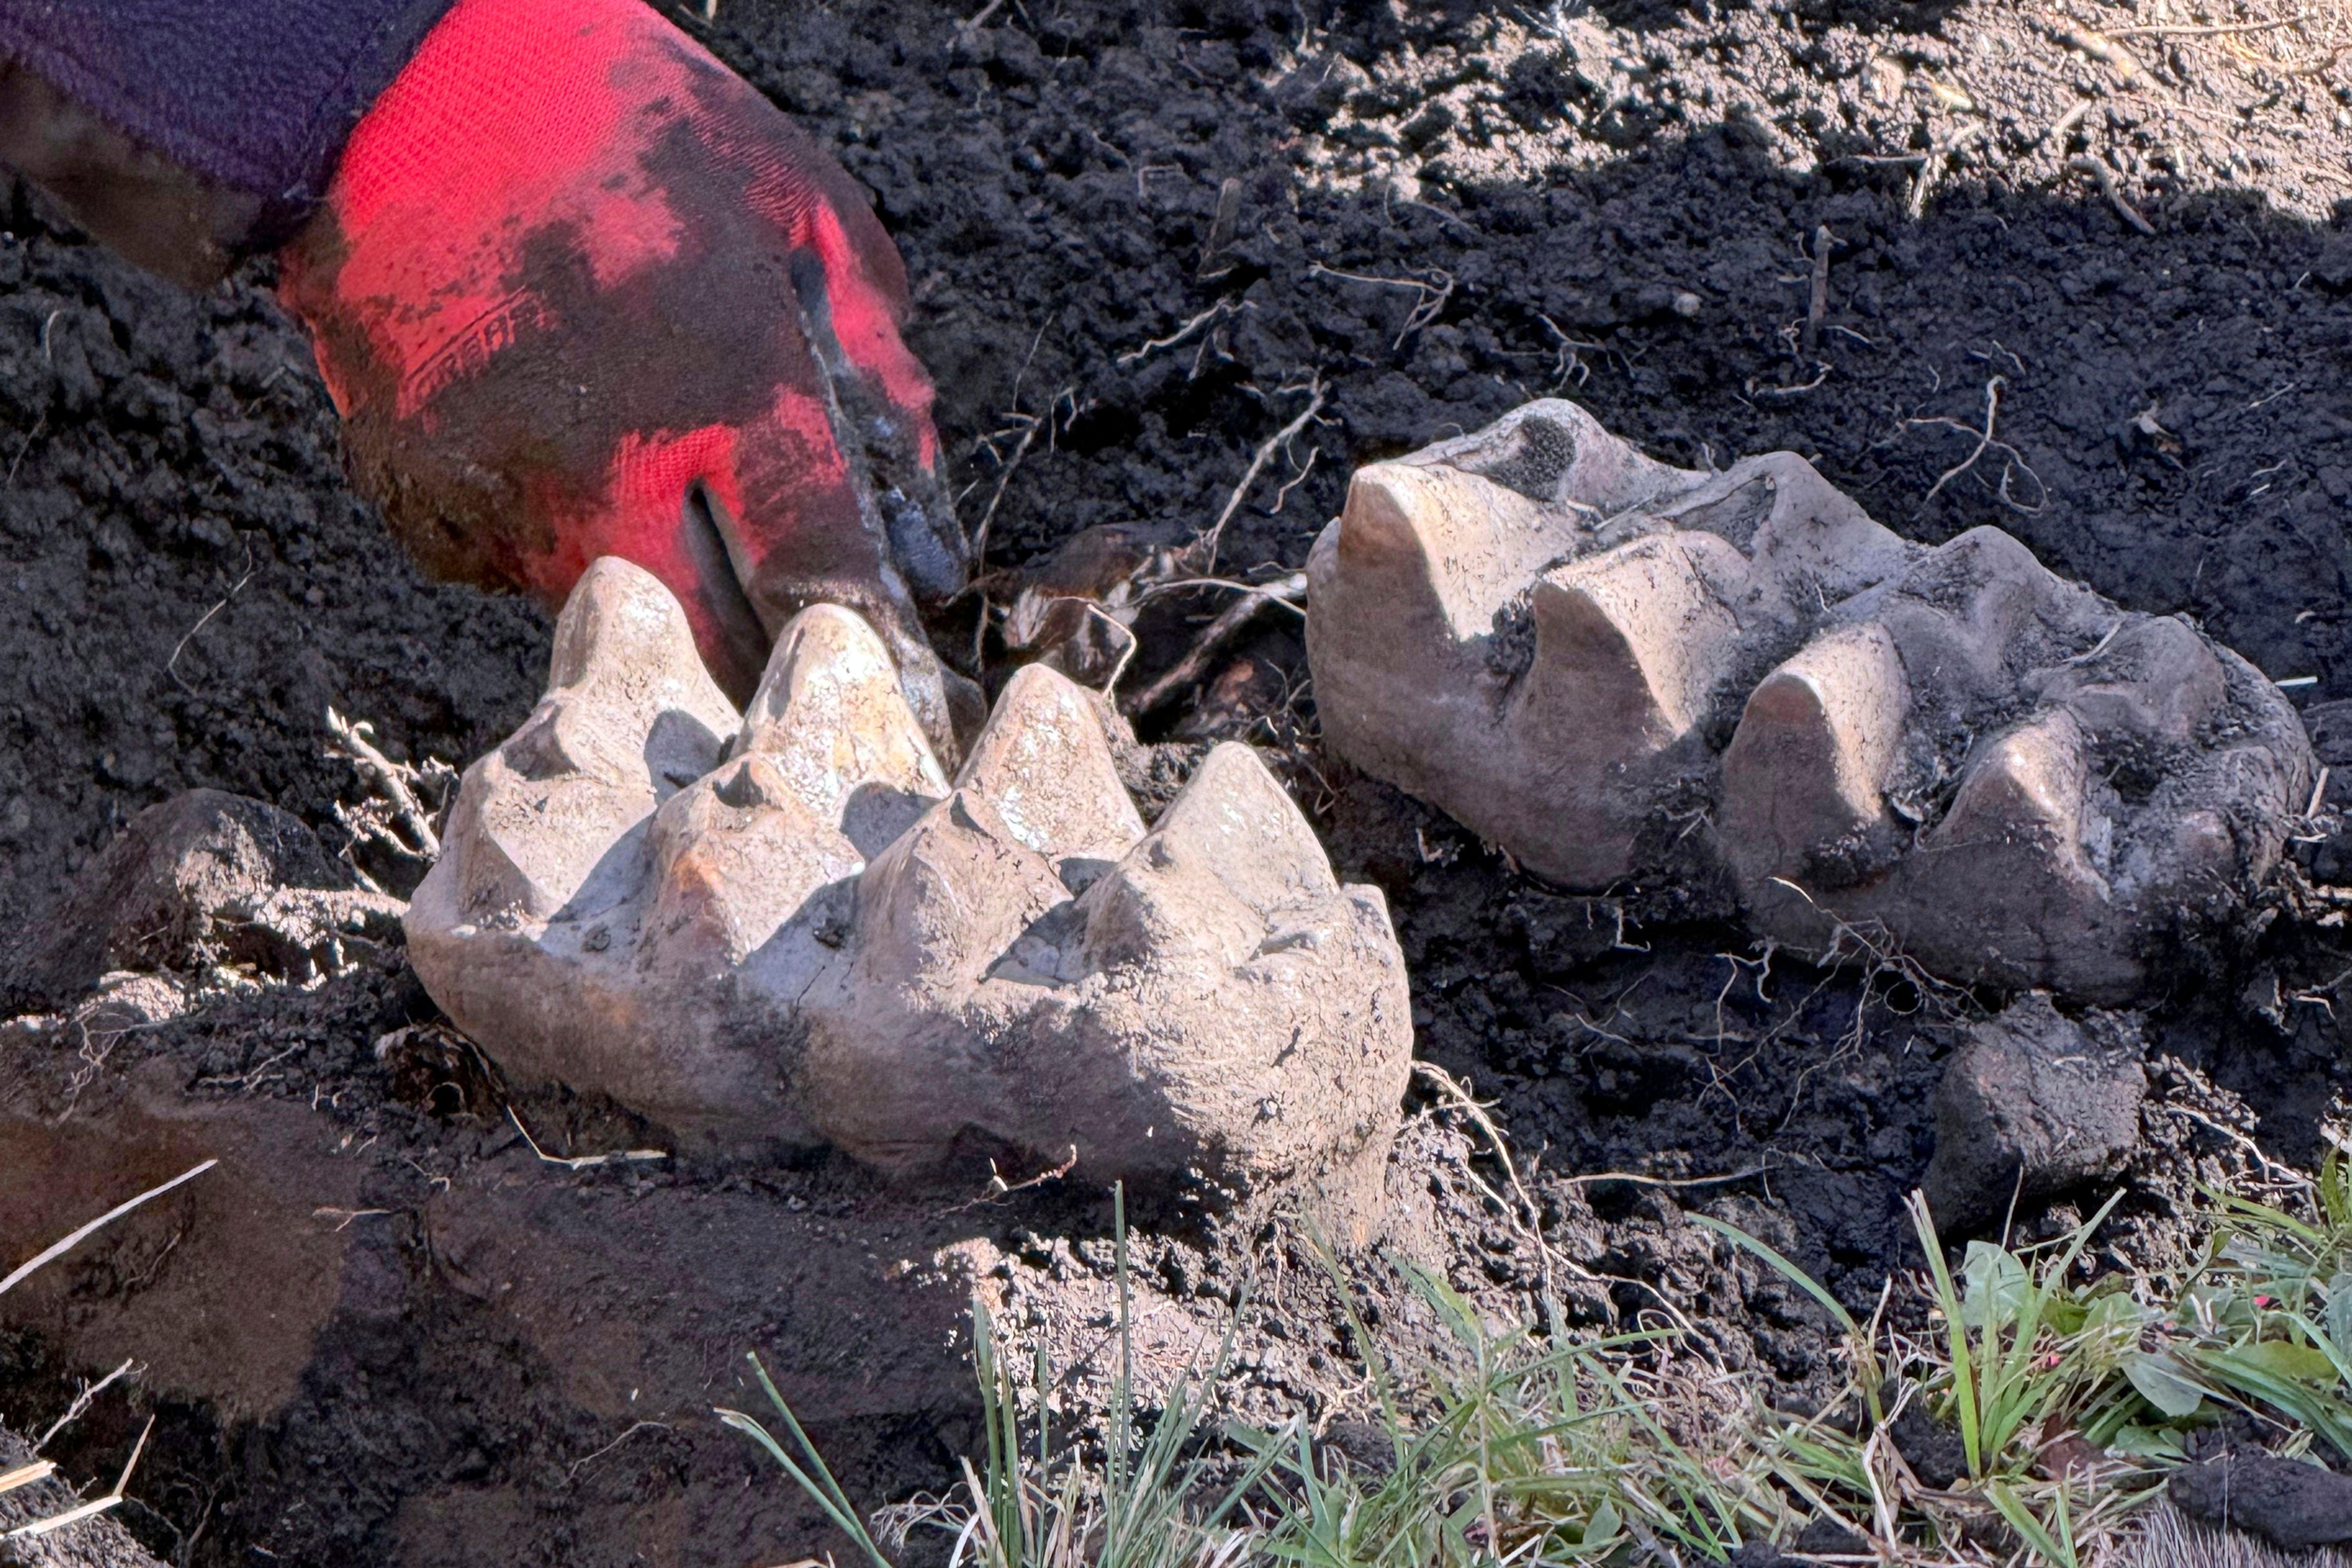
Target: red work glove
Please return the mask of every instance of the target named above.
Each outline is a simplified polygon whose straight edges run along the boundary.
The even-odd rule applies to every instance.
[[[381,500],[396,532],[436,575],[527,590],[555,605],[595,557],[619,554],[657,574],[684,604],[715,677],[740,700],[753,686],[775,634],[806,603],[826,600],[861,610],[897,650],[909,697],[935,738],[948,742],[951,710],[977,703],[977,689],[942,671],[923,637],[913,601],[950,596],[965,582],[965,543],[939,480],[929,381],[897,333],[906,303],[903,263],[847,175],[762,97],[638,0],[457,0],[352,133],[321,211],[282,253],[281,295],[310,328],[362,487]]]

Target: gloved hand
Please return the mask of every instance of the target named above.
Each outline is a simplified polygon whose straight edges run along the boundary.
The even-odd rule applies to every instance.
[[[740,700],[756,682],[771,641],[801,606],[823,599],[861,610],[894,647],[918,714],[951,755],[953,709],[976,710],[978,689],[942,669],[922,635],[914,601],[951,595],[966,579],[965,544],[940,481],[929,381],[897,333],[906,303],[903,263],[847,175],[767,100],[639,0],[457,0],[353,131],[320,211],[281,253],[281,296],[309,326],[362,483],[428,571],[466,581],[520,587],[557,604],[593,559],[615,553],[655,572],[685,605],[711,671]]]

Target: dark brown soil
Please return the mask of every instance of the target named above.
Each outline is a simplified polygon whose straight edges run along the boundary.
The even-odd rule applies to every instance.
[[[2309,701],[2352,696],[2352,297],[2347,74],[2289,74],[2328,57],[2323,23],[2240,42],[2141,40],[2142,86],[2053,44],[2021,4],[1555,7],[1013,0],[972,30],[936,5],[719,0],[710,44],[839,152],[905,249],[968,522],[996,497],[989,561],[1012,568],[1093,523],[1196,531],[1319,381],[1326,414],[1271,464],[1225,536],[1225,570],[1299,565],[1352,468],[1560,391],[1663,458],[1693,464],[1793,447],[1898,530],[1932,540],[1990,521],[2131,608],[2188,612]],[[59,1458],[94,1476],[151,1409],[163,1418],[130,1523],[164,1559],[194,1563],[775,1563],[825,1545],[811,1510],[708,1410],[746,1401],[741,1355],[761,1353],[861,1500],[942,1488],[974,1436],[961,1311],[976,1285],[1018,1338],[1044,1337],[1081,1404],[1102,1396],[1111,1301],[1108,1201],[1074,1181],[976,1205],[985,1171],[954,1192],[888,1193],[855,1169],[558,1168],[532,1158],[463,1048],[402,1028],[434,1016],[394,950],[310,990],[248,983],[148,1027],[122,1007],[0,1032],[1,1226],[11,1255],[208,1152],[225,1165],[7,1299],[0,1417],[45,1426],[83,1377],[135,1353],[150,1370],[60,1438]],[[334,424],[302,344],[250,276],[193,300],[75,239],[18,192],[0,245],[0,933],[39,931],[76,870],[137,809],[197,784],[258,796],[301,816],[337,850],[360,781],[323,753],[325,708],[372,721],[395,755],[465,763],[517,723],[537,691],[548,622],[530,605],[423,582],[342,481]],[[1574,1320],[1643,1313],[1664,1292],[1738,1364],[1817,1387],[1828,1346],[1813,1308],[1679,1221],[1702,1207],[1771,1238],[1859,1306],[1907,1256],[1898,1205],[1931,1152],[1930,1096],[1969,999],[1867,965],[1823,974],[1688,917],[1673,887],[1571,900],[1532,884],[1439,816],[1329,765],[1312,748],[1310,699],[1288,770],[1345,869],[1387,889],[1412,969],[1422,1055],[1494,1101],[1555,1258],[1540,1260],[1502,1172],[1459,1113],[1429,1102],[1395,1162],[1396,1246],[1517,1320],[1550,1275]],[[2166,1106],[2250,1102],[2273,1151],[2307,1160],[2342,1073],[2335,934],[2291,913],[2189,953],[2147,1028],[2158,1066],[2133,1219],[2155,1223],[2224,1140]],[[1158,1387],[1255,1279],[1233,1386],[1246,1413],[1350,1411],[1363,1375],[1307,1243],[1280,1226],[1246,1236],[1146,1214],[1138,1222],[1139,1335]],[[621,1149],[658,1136],[591,1106],[520,1106],[551,1151]],[[1384,1339],[1427,1351],[1436,1329],[1377,1253],[1349,1266]],[[1817,227],[1832,233],[1829,306],[1816,353],[1798,340]],[[2000,449],[1926,498],[1973,447],[1997,376]],[[1181,651],[1183,624],[1152,624],[1132,685]],[[1302,678],[1298,641],[1272,622],[1250,651]],[[2111,163],[2143,235],[2069,161]],[[1937,178],[1908,211],[1921,150]]]

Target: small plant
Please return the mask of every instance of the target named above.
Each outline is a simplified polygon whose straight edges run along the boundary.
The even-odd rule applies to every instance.
[[[1303,1429],[1242,1435],[1261,1455],[1273,1457],[1283,1492],[1297,1501],[1266,1521],[1258,1548],[1269,1561],[1330,1568],[1496,1563],[1602,1563],[1633,1551],[1644,1556],[1722,1561],[1745,1539],[1766,1537],[1790,1512],[1759,1481],[1770,1458],[1752,1441],[1746,1399],[1716,1368],[1681,1356],[1672,1331],[1643,1331],[1548,1347],[1525,1329],[1497,1336],[1444,1279],[1404,1260],[1393,1260],[1461,1345],[1467,1371],[1430,1376],[1427,1419],[1412,1431],[1391,1422],[1394,1467],[1370,1478],[1318,1454]]]
[[[2137,1310],[2128,1298],[2113,1295],[2088,1300],[2070,1283],[2071,1269],[2093,1235],[2120,1200],[2119,1193],[2068,1237],[2054,1258],[2036,1271],[2029,1259],[1991,1243],[1971,1242],[1965,1254],[1963,1290],[1954,1282],[1925,1196],[1915,1191],[1906,1203],[1928,1265],[1937,1314],[1944,1323],[1948,1363],[1934,1386],[1958,1426],[1970,1477],[1982,1481],[2023,1468],[2033,1456],[2025,1440],[2066,1411],[2073,1396],[2114,1364],[2105,1351],[2127,1346],[2137,1329]]]
[[[2172,1424],[2194,1420],[2211,1404],[2237,1405],[2289,1429],[2301,1428],[2352,1459],[2352,1171],[2332,1148],[2311,1185],[2313,1215],[2306,1220],[2233,1194],[2208,1194],[2219,1214],[2199,1266],[2150,1324],[2149,1344],[2125,1356],[2125,1372],[2144,1401]],[[2118,1431],[2118,1438],[2178,1451],[2161,1434],[2141,1427]]]
[[[1232,1562],[1236,1531],[1227,1527],[1244,1496],[1262,1481],[1272,1461],[1251,1463],[1213,1497],[1210,1465],[1200,1455],[1210,1395],[1230,1356],[1230,1330],[1205,1379],[1181,1375],[1147,1434],[1142,1435],[1133,1377],[1131,1307],[1123,1189],[1113,1189],[1119,1360],[1098,1463],[1089,1464],[1079,1448],[1055,1450],[1045,1396],[1052,1379],[1042,1345],[1037,1349],[1034,1445],[1024,1444],[1014,1382],[999,1352],[992,1319],[977,1293],[973,1300],[974,1355],[987,1447],[981,1470],[963,1459],[961,1486],[947,1500],[900,1510],[902,1530],[927,1526],[956,1536],[955,1562],[981,1568],[1222,1568]],[[760,1422],[740,1411],[719,1410],[721,1420],[753,1436],[877,1568],[891,1564],[755,1356],[757,1380],[806,1461],[795,1460]]]
[[[2227,1406],[2253,1414],[2295,1441],[2352,1442],[2352,1177],[2332,1154],[2312,1184],[2311,1215],[2210,1193],[2204,1250],[2180,1280],[2120,1272],[2087,1279],[2079,1266],[2115,1201],[2056,1241],[2021,1249],[1972,1241],[1954,1273],[1923,1197],[1907,1207],[1929,1266],[1922,1284],[1937,1334],[1916,1343],[1883,1327],[1886,1297],[1866,1325],[1788,1258],[1735,1226],[1692,1216],[1804,1289],[1835,1321],[1845,1340],[1845,1397],[1811,1418],[1772,1408],[1680,1329],[1583,1338],[1492,1328],[1447,1281],[1402,1258],[1391,1259],[1460,1347],[1449,1369],[1385,1366],[1334,1258],[1321,1257],[1376,1389],[1388,1463],[1352,1463],[1296,1420],[1272,1431],[1210,1421],[1233,1331],[1204,1375],[1181,1376],[1148,1430],[1135,1397],[1123,1196],[1115,1199],[1120,1358],[1109,1408],[1097,1427],[1055,1437],[1042,1397],[1051,1375],[1039,1349],[1036,1413],[1024,1433],[1013,1379],[985,1305],[974,1300],[974,1341],[986,1448],[948,1498],[893,1509],[901,1524],[950,1532],[955,1568],[1425,1568],[1722,1563],[1745,1542],[1785,1540],[1814,1521],[1839,1525],[1885,1563],[1990,1563],[1987,1527],[2005,1524],[2017,1552],[2059,1568],[2081,1568],[2151,1498],[2190,1430]],[[877,1568],[890,1563],[762,1369],[757,1372],[798,1457],[748,1415],[719,1413],[762,1445]],[[1923,1484],[1890,1436],[1913,1405],[1958,1433],[1966,1473],[1948,1489]]]
[[[1928,1264],[1927,1286],[1941,1342],[1911,1347],[1889,1341],[1885,1360],[1916,1376],[1907,1394],[1958,1431],[1967,1477],[1947,1494],[1874,1470],[1869,1445],[1822,1428],[1787,1435],[1832,1511],[1864,1503],[1882,1544],[1928,1543],[1957,1552],[1987,1506],[2042,1561],[2074,1568],[2085,1542],[2111,1531],[2156,1491],[2165,1468],[2185,1457],[2187,1434],[2229,1405],[2267,1422],[2293,1447],[2315,1436],[2352,1455],[2352,1174],[2332,1152],[2312,1186],[2314,1217],[2304,1219],[2232,1194],[2208,1193],[2210,1230],[2200,1260],[2179,1282],[2121,1272],[2078,1279],[2076,1265],[2121,1194],[2069,1234],[2042,1247],[2016,1251],[1985,1241],[1969,1243],[1956,1278],[1923,1196],[1914,1193],[1906,1206]],[[1874,1387],[1881,1356],[1845,1310],[1786,1258],[1732,1227],[1699,1216],[1701,1222],[1766,1259],[1819,1299],[1846,1331],[1864,1396]],[[1894,1413],[1872,1409],[1865,1433]]]

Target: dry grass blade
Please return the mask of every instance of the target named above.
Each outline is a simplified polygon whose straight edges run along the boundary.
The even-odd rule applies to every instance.
[[[218,1160],[207,1159],[180,1175],[135,1196],[81,1226],[43,1250],[0,1280],[0,1294],[4,1294],[45,1265],[66,1254],[91,1235],[144,1204],[215,1167]]]
[[[1301,387],[1284,390],[1306,390],[1309,395],[1308,404],[1300,413],[1258,447],[1245,471],[1230,494],[1216,521],[1186,552],[1192,565],[1202,574],[1213,571],[1223,531],[1244,504],[1251,489],[1276,453],[1285,448],[1318,416],[1326,405],[1327,390],[1318,376]]]
[[[2305,20],[2307,13],[2298,11],[2289,16],[2233,24],[2160,24],[2126,26],[2109,29],[2105,36],[2112,38],[2139,37],[2205,37],[2263,32],[2295,25]]]
[[[510,1104],[507,1109],[509,1119],[531,1152],[541,1163],[576,1172],[609,1165],[656,1162],[670,1159],[669,1152],[652,1149],[634,1149],[579,1156],[561,1156],[548,1153],[536,1141]]]
[[[38,1482],[54,1474],[57,1467],[52,1461],[39,1460],[0,1473],[0,1496]]]
[[[47,1535],[110,1510],[125,1500],[127,1488],[152,1434],[155,1418],[150,1415],[112,1489],[108,1493],[59,1513],[35,1520],[0,1534],[0,1543]]]

